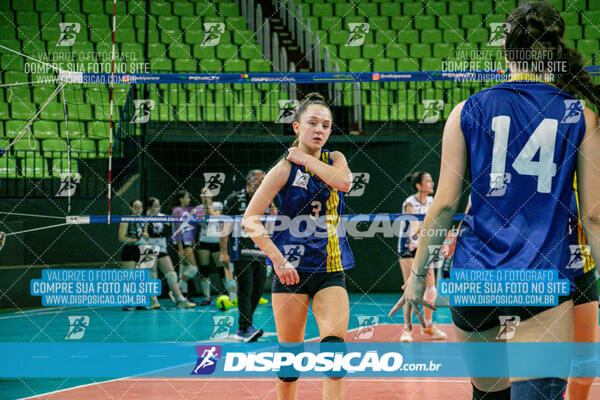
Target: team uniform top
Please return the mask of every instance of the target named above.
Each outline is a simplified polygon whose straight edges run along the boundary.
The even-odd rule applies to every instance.
[[[575,178],[573,182],[573,188],[569,211],[569,226],[568,230],[569,240],[569,248],[571,257],[569,261],[568,268],[572,270],[574,277],[577,277],[583,274],[591,271],[595,268],[595,264],[589,250],[586,237],[581,221],[579,213],[579,203],[577,187],[577,179]]]
[[[291,163],[290,174],[286,183],[278,194],[280,206],[278,216],[285,216],[293,222],[276,227],[272,240],[288,261],[298,270],[304,272],[321,273],[341,271],[354,267],[355,261],[347,240],[341,216],[344,211],[344,193],[328,186],[316,175],[302,166]],[[332,165],[333,161],[328,150],[323,149],[320,158],[322,162]],[[272,265],[272,260],[267,260],[268,265]]]
[[[148,222],[148,231],[149,239],[147,240],[147,244],[154,245],[159,247],[159,253],[167,254],[167,242],[166,238],[168,235],[168,225],[164,223],[160,222]],[[165,216],[165,214],[159,213],[158,216]]]
[[[209,222],[207,223],[200,224],[199,233],[199,241],[205,243],[219,243],[220,236],[222,227],[222,222]]]
[[[228,253],[231,261],[257,261],[264,262],[266,256],[252,240],[243,228],[241,223],[242,219],[241,217],[244,213],[251,198],[245,189],[234,192],[228,196],[224,202],[223,209],[223,215],[236,216],[234,223],[228,237]]]
[[[134,243],[126,243],[125,245],[137,246],[141,243],[142,233],[143,235],[145,223],[141,222],[128,222],[127,228],[126,235],[129,238],[134,238],[138,240],[138,242]]]
[[[174,227],[173,240],[177,243],[181,242],[186,246],[191,247],[193,243],[198,228],[198,224],[192,220],[194,216],[195,218],[194,208],[190,207],[176,207],[172,209],[172,215],[177,216],[188,217],[190,221],[186,221],[182,223],[174,223]]]
[[[585,122],[580,104],[573,97],[550,84],[531,81],[512,80],[474,94],[466,102],[462,111],[461,124],[466,144],[472,185],[472,205],[463,223],[457,241],[453,268],[470,269],[480,268],[499,269],[558,269],[560,278],[568,280],[569,274],[566,269],[569,259],[567,221],[578,148],[585,132]]]
[[[409,252],[417,248],[420,235],[417,233],[412,234],[410,221],[402,221],[401,226],[401,232],[398,247],[398,252],[401,253]],[[433,201],[433,196],[427,196],[425,203],[420,202],[415,195],[411,195],[403,202],[402,209],[402,213],[407,213],[408,205],[412,206],[413,214],[426,214],[430,207]],[[422,221],[419,221],[419,229],[422,225]]]

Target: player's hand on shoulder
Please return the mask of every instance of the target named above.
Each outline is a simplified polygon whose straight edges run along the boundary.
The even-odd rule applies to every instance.
[[[288,155],[286,156],[286,160],[292,163],[299,165],[304,165],[307,159],[308,155],[301,150],[297,147],[292,147],[288,149]]]

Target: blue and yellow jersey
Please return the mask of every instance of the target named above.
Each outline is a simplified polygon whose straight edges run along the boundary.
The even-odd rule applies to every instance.
[[[303,272],[322,273],[341,271],[354,267],[354,258],[348,243],[341,217],[344,211],[344,193],[328,186],[316,175],[304,167],[291,163],[290,174],[286,183],[278,193],[279,205],[278,220],[275,225],[272,240],[288,261],[298,270]],[[323,149],[320,158],[322,162],[332,165],[333,161],[328,150]],[[267,264],[272,265],[272,261],[268,259]],[[287,153],[282,158],[280,162],[286,157]]]
[[[579,200],[577,188],[577,177],[575,176],[573,183],[573,189],[569,211],[569,225],[568,229],[569,239],[570,259],[568,268],[573,270],[574,278],[583,274],[594,270],[595,264],[590,251],[582,224],[579,209]]]

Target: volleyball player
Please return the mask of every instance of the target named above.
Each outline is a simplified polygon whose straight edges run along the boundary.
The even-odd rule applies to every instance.
[[[124,244],[121,256],[121,265],[123,269],[133,269],[139,264],[141,254],[139,247],[149,237],[144,222],[122,222],[119,224],[118,237],[120,242]],[[135,216],[140,216],[143,211],[143,206],[141,201],[137,199],[131,201],[130,206],[130,215]],[[122,310],[129,311],[133,311],[135,307],[129,306],[124,306]]]
[[[174,232],[172,236],[177,244],[179,257],[179,283],[182,294],[188,293],[188,280],[193,279],[198,272],[196,260],[194,253],[194,241],[198,224],[193,221],[192,211],[189,206],[191,198],[188,191],[182,190],[176,193],[174,206],[172,210],[172,215],[186,217],[191,220],[174,224]]]
[[[402,212],[406,214],[426,214],[433,200],[432,196],[435,184],[430,174],[423,171],[417,171],[406,178],[416,192],[404,201],[402,207]],[[421,221],[403,221],[398,247],[400,259],[399,260],[404,282],[408,281],[419,241],[420,233]],[[424,315],[426,326],[422,331],[423,334],[429,336],[431,339],[440,340],[446,339],[446,334],[433,324],[433,312],[430,308],[425,308]],[[435,270],[431,267],[427,272],[426,280],[427,284],[425,292],[425,300],[431,304],[435,304],[437,293],[435,281]],[[412,332],[409,328],[408,321],[405,321],[405,328],[401,336],[401,342],[413,342]],[[408,317],[412,319],[412,312]]]
[[[600,257],[600,172],[600,134],[597,115],[589,109],[580,109],[573,117],[573,104],[578,105],[572,94],[580,95],[600,107],[600,88],[583,68],[581,57],[575,50],[566,48],[563,40],[564,22],[557,10],[547,3],[536,2],[519,6],[506,18],[511,27],[505,38],[505,52],[512,79],[478,93],[456,106],[450,115],[444,130],[439,188],[421,229],[436,231],[449,228],[456,211],[468,167],[472,185],[472,206],[462,225],[455,251],[453,269],[556,269],[563,280],[569,277],[565,269],[569,260],[567,223],[574,173],[577,168],[581,218],[594,258]],[[499,316],[519,316],[520,322],[512,342],[570,342],[573,338],[573,300],[564,295],[554,307],[512,307],[464,306],[451,308],[457,339],[461,341],[494,341],[498,334]],[[474,399],[509,399],[548,400],[561,399],[567,382],[558,378],[472,378]],[[419,304],[434,308],[423,299],[429,246],[442,244],[443,236],[429,235],[421,238],[414,265],[403,296],[389,314],[395,313],[406,301],[423,321],[418,309]],[[542,74],[533,70],[532,55],[546,67]],[[507,360],[492,360],[497,365]],[[566,62],[566,69],[556,62]],[[546,74],[552,67],[555,74]]]
[[[161,270],[164,275],[169,288],[169,296],[179,307],[192,308],[196,306],[196,303],[187,300],[180,290],[177,273],[174,270],[172,261],[168,253],[167,246],[167,241],[169,224],[161,222],[156,222],[148,221],[147,226],[148,237],[147,244],[158,246],[159,250],[158,256],[151,270],[151,275],[152,279],[158,279],[157,268]],[[145,207],[147,216],[166,216],[159,211],[161,211],[160,201],[154,197],[149,197],[146,201]],[[161,308],[155,296],[152,296],[153,300],[151,308]],[[154,306],[158,303],[158,307]]]
[[[243,225],[254,241],[267,255],[269,264],[273,265],[272,304],[279,343],[298,343],[304,341],[307,313],[311,299],[314,314],[319,327],[321,342],[344,343],[349,319],[349,303],[345,283],[344,271],[354,266],[354,259],[348,243],[340,217],[344,210],[344,193],[350,189],[351,174],[343,153],[323,149],[331,132],[332,112],[321,95],[310,93],[300,104],[295,115],[293,126],[297,139],[287,153],[267,174],[264,181],[252,199],[244,215]],[[269,206],[277,194],[280,202],[279,216],[287,217],[292,221],[286,226],[277,227],[271,240],[259,218]],[[295,399],[297,395],[297,376],[286,375],[283,371],[277,382],[277,399]],[[325,378],[323,385],[323,399],[344,399],[344,379]],[[311,235],[307,237],[294,237],[293,231],[305,232],[305,228]]]
[[[575,177],[569,212],[569,238],[571,258],[568,266],[573,269],[575,292],[573,296],[574,308],[574,342],[585,343],[591,343],[590,347],[578,348],[574,356],[574,363],[575,371],[582,373],[591,367],[595,371],[597,360],[595,345],[598,340],[598,296],[597,273],[594,261],[590,254],[589,249],[579,213],[579,205],[577,187],[577,180]],[[568,383],[566,400],[584,400],[588,398],[595,377],[589,376],[585,377],[570,377]]]

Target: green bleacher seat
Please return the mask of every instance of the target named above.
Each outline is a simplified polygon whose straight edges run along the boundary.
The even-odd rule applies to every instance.
[[[240,10],[238,4],[234,2],[223,2],[218,4],[218,15],[226,17],[232,17],[239,16],[240,14]]]
[[[350,26],[347,24],[354,23],[363,23],[367,22],[367,17],[366,17],[362,15],[359,15],[355,16],[348,16],[344,18],[344,26]],[[370,30],[377,30],[372,27],[370,27]],[[322,24],[322,25],[326,30],[326,25]]]
[[[481,27],[477,28],[469,29],[466,34],[467,40],[468,41],[475,43],[487,43],[489,39],[489,33],[488,29],[482,28]]]
[[[31,157],[36,157],[36,156],[40,157],[40,143],[37,139],[32,139],[29,137],[24,137],[23,139],[15,143],[12,148],[15,156],[21,158],[30,156]]]
[[[102,121],[87,122],[87,137],[91,139],[99,139],[108,138],[110,134],[110,128],[109,123]]]
[[[209,105],[207,107],[203,107],[203,116],[205,121],[212,122],[223,122],[228,119],[226,115],[227,109],[223,105],[219,106],[215,104]]]
[[[333,5],[329,3],[314,3],[316,4],[312,4],[312,10],[311,15],[318,17],[326,17],[333,16],[334,14],[333,9]]]
[[[469,28],[474,28],[481,27],[482,23],[482,21],[481,16],[477,14],[478,15],[462,15],[461,18],[461,24],[462,28],[468,29]]]
[[[446,43],[462,43],[464,39],[462,30],[444,30],[443,33],[443,42]]]
[[[17,160],[9,156],[4,157],[0,158],[0,177],[4,179],[11,178],[15,178],[19,177],[17,167]]]
[[[581,11],[586,10],[586,0],[564,0],[564,10],[567,11]],[[598,6],[597,2],[595,5]]]
[[[496,12],[502,13],[509,14],[517,7],[517,0],[504,0],[502,1],[496,2],[496,6],[495,8]]]
[[[381,30],[376,32],[375,37],[375,42],[381,44],[385,44],[394,43],[395,41],[396,36],[396,32],[391,30]]]
[[[426,29],[421,32],[422,42],[425,43],[438,43],[442,41],[442,32],[441,30],[433,29]]]
[[[352,58],[348,63],[348,71],[351,72],[367,72],[371,71],[371,69],[370,60],[359,58]]]
[[[181,29],[185,32],[190,29],[198,30],[202,30],[203,28],[201,18],[192,15],[194,15],[192,12],[191,16],[184,16],[180,17],[180,25]]]
[[[565,25],[570,25],[574,24],[575,25],[579,25],[579,13],[576,11],[568,11],[570,12],[565,12],[561,14],[562,17],[565,23]],[[584,23],[585,25],[585,20]]]
[[[19,0],[21,1],[17,1],[13,2],[13,7],[15,11],[34,11],[35,9],[35,4],[34,0]]]
[[[64,157],[55,157],[52,161],[52,176],[55,178],[59,178],[62,173],[78,173],[79,169],[78,166],[78,162],[75,158],[70,160],[70,167],[68,158]]]
[[[48,174],[48,162],[44,158],[38,157],[25,157],[21,162],[21,167],[22,175],[26,178],[34,179],[51,178]]]
[[[390,25],[391,29],[398,31],[408,30],[412,29],[412,21],[411,17],[407,16],[394,16],[390,17]]]
[[[414,43],[410,45],[409,46],[409,51],[410,57],[420,58],[430,57],[431,55],[431,46],[430,44],[422,43]]]
[[[395,71],[395,61],[391,59],[387,58],[378,58],[373,61],[373,70],[377,72],[394,71]]]
[[[406,43],[408,44],[413,43],[417,43],[419,40],[419,32],[416,30],[404,30],[406,31],[402,31],[398,32],[397,38],[397,42],[400,43]]]
[[[179,28],[179,18],[175,16],[171,16],[171,15],[166,16],[162,15],[164,16],[159,16],[157,20],[157,27],[161,30],[178,30]]]
[[[440,42],[438,43],[434,43],[433,46],[433,56],[439,58],[445,58],[450,57],[454,55],[454,45],[450,43],[446,43]]]
[[[184,44],[178,43],[172,43],[168,48],[169,57],[176,60],[179,58],[191,58],[191,49],[189,45]]]
[[[450,2],[449,5],[449,14],[454,15],[465,15],[470,14],[470,3],[467,1],[456,1],[454,2]],[[508,1],[510,0],[506,0],[504,1]]]
[[[1,25],[0,26],[0,37],[7,40],[12,40],[16,39],[16,33],[15,26],[11,24],[3,24]]]
[[[174,67],[174,71],[177,72],[182,72],[195,73],[197,69],[197,64],[195,60],[193,59],[178,58],[176,59],[175,60]]]
[[[577,50],[581,52],[581,53],[592,54],[597,53],[599,50],[599,40],[583,39],[577,41]]]
[[[262,59],[263,57],[260,47],[257,45],[242,45],[240,48],[240,54],[241,58],[246,59],[254,59],[252,58]]]
[[[168,72],[172,71],[172,62],[170,59],[166,58],[153,58],[155,59],[150,59],[149,63],[149,67],[151,72]]]
[[[224,60],[223,65],[224,72],[228,73],[241,72],[245,72],[247,67],[246,62],[247,61],[240,59],[236,58],[232,58],[230,59]]]
[[[271,72],[271,65],[269,61],[262,59],[253,59],[249,61],[249,72]]]
[[[54,91],[55,89],[54,87],[50,88],[51,87],[37,87],[33,89],[33,102],[37,104],[42,104],[46,102],[50,97]],[[59,97],[55,97],[53,101],[55,102],[57,101]]]
[[[154,15],[161,16],[170,16],[172,15],[171,4],[170,2],[154,1],[150,3],[150,13]]]
[[[385,49],[386,53],[385,54],[386,57],[396,59],[408,57],[407,48],[404,44],[391,43],[387,45],[386,44]]]
[[[199,16],[215,16],[219,15],[217,10],[217,6],[215,3],[209,2],[200,2],[196,4],[196,15]]]
[[[166,57],[166,48],[164,44],[160,43],[152,43],[148,45],[148,56],[151,60],[155,58]]]
[[[349,37],[349,33],[346,31],[339,31],[335,30],[337,31],[331,31],[329,32],[328,43],[335,45],[344,45],[347,41]]]
[[[71,142],[71,156],[74,158],[86,158],[91,159],[96,158],[96,141],[89,139],[85,139],[76,139]]]
[[[127,14],[127,1],[116,1],[116,7],[117,23],[120,27],[123,19]],[[104,8],[105,13],[109,15],[113,15],[114,6],[113,8],[114,0],[106,0]]]
[[[374,16],[373,17],[369,17],[367,21],[370,25],[370,30],[375,31],[383,29],[388,30],[386,29],[390,29],[389,22],[389,17]]]
[[[490,27],[492,23],[504,23],[506,20],[507,15],[506,14],[492,13],[494,14],[487,15],[485,19],[484,24],[486,27]]]
[[[38,13],[34,11],[18,11],[16,14],[16,22],[17,26],[34,26],[39,27],[39,20]]]
[[[411,3],[406,3],[402,4],[403,15],[413,16],[422,15],[424,11],[422,3],[418,2],[409,2]]]
[[[363,58],[368,59],[373,59],[381,57],[383,57],[384,53],[384,49],[383,45],[379,44],[366,44],[362,46]]]
[[[195,28],[191,29],[187,29],[184,34],[185,42],[193,45],[197,44],[201,44],[204,42],[205,32],[203,29]],[[204,46],[207,47],[213,47],[211,46]]]
[[[201,46],[200,44],[196,44],[193,48],[193,57],[199,59],[213,59],[215,56],[215,47],[211,46]]]
[[[65,119],[63,104],[54,103],[50,103],[43,109],[40,115],[42,119],[50,120],[55,121],[61,121]]]
[[[333,15],[340,17],[345,17],[349,16],[356,15],[356,8],[354,4],[350,3],[337,3],[335,4],[334,5],[334,13]]]
[[[6,122],[4,135],[9,138],[15,138],[21,131],[26,125],[28,121],[22,120],[8,120]]]
[[[379,6],[377,3],[365,1],[362,1],[357,3],[357,15],[366,17],[379,15]]]
[[[43,28],[39,30],[42,31],[59,23],[63,22],[62,19],[62,15],[58,13],[55,11],[51,12],[40,12],[40,26]]]
[[[432,29],[436,27],[435,18],[435,17],[427,15],[419,15],[414,17],[414,22],[415,28],[420,30],[427,29]]]
[[[99,156],[102,157],[107,157],[109,152],[110,144],[110,143],[109,139],[103,139],[97,141],[98,151]]]
[[[117,43],[131,42],[135,42],[136,40],[136,31],[132,28],[123,28],[119,27],[116,32],[115,39]]]
[[[565,26],[565,31],[564,38],[567,39],[577,40],[582,38],[582,27],[578,25],[567,25],[569,26]]]
[[[422,70],[427,71],[438,71],[442,69],[442,60],[435,58],[424,58],[422,61]]]
[[[88,23],[88,28],[93,29],[104,30],[108,32],[112,31],[112,25],[111,20],[108,15],[104,14],[89,14],[87,19]]]
[[[342,29],[342,18],[338,17],[322,17],[321,20],[321,24],[324,28],[323,30],[329,31],[331,33],[338,30],[348,30],[348,26],[345,22]],[[311,24],[311,28],[314,32],[315,29]],[[345,18],[350,18],[353,16],[348,16]]]
[[[16,119],[27,120],[31,119],[37,110],[37,108],[35,104],[29,102],[21,101],[19,98],[19,101],[13,101],[11,104],[11,118]]]
[[[0,122],[4,121],[9,119],[9,108],[8,103],[0,102]],[[0,129],[2,130],[2,135],[4,134],[2,125],[0,125]]]
[[[217,48],[217,56],[219,59],[226,60],[228,59],[237,58],[238,54],[238,47],[234,45],[228,44],[220,44]]]
[[[200,62],[200,72],[222,72],[222,63],[220,60],[212,59],[202,59]]]
[[[492,5],[493,7],[493,5],[491,1],[485,0],[481,0],[483,1],[475,1],[471,2],[472,8],[474,14],[480,14],[484,16],[484,19],[489,13],[490,15],[493,11]]]
[[[173,3],[173,14],[179,16],[187,16],[194,15],[194,4],[191,2],[185,2],[179,1]]]
[[[46,121],[38,120],[33,123],[33,134],[36,139],[43,139],[58,138],[58,124],[54,121]]]
[[[447,9],[447,3],[443,1],[433,1],[426,3],[426,14],[429,15],[434,16],[438,16],[442,17],[446,15],[448,10]]]
[[[41,141],[42,145],[42,156],[45,158],[53,158],[57,157],[61,158],[67,151],[67,144],[66,140],[55,138],[51,139],[46,139]]]
[[[262,122],[273,122],[277,117],[278,112],[278,108],[270,105],[264,104],[262,104],[257,107],[256,113],[257,111],[257,119]]]
[[[40,30],[39,26],[24,25],[22,26],[17,26],[17,39],[27,42],[34,41],[38,41],[41,39]]]
[[[5,71],[23,71],[25,61],[24,57],[9,54],[5,54],[0,57],[0,68]]]
[[[397,60],[397,71],[416,71],[420,69],[417,60],[416,60],[410,58],[406,59],[401,59]]]
[[[361,51],[360,47],[356,46],[340,46],[339,52],[339,56],[341,59],[348,60],[361,57]]]
[[[68,134],[70,139],[78,138],[84,136],[85,136],[86,132],[85,125],[82,121],[68,121]],[[62,139],[67,137],[67,123],[64,121],[59,122],[59,135]]]
[[[228,29],[234,32],[242,30],[246,30],[248,29],[247,22],[246,18],[239,16],[231,16],[227,18],[225,22],[226,24],[226,29]]]
[[[255,43],[254,32],[253,32],[249,30],[240,30],[238,31],[234,31],[233,34],[233,43],[238,45]]]
[[[584,35],[585,39],[593,39],[597,40],[600,39],[600,27],[592,23],[589,23],[584,26]]]

